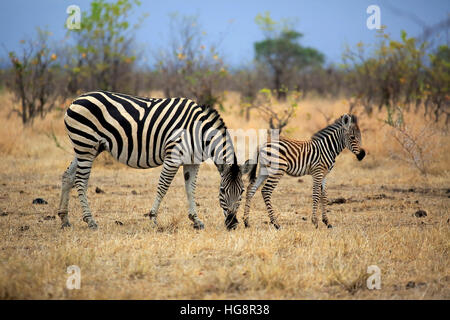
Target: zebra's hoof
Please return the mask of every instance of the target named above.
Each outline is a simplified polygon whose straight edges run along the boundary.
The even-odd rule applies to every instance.
[[[281,228],[281,226],[277,223],[272,223],[272,224],[276,230],[280,230]]]
[[[193,226],[195,228],[193,229],[199,230],[203,230],[204,228],[204,224],[200,221],[196,222],[195,222]]]
[[[154,227],[158,227],[157,218],[157,216],[155,212],[151,211],[147,214]]]
[[[154,220],[152,220],[150,226],[153,228],[158,228],[159,227],[158,223]]]
[[[329,229],[333,228],[334,227],[330,224],[328,224],[327,227]]]
[[[227,225],[227,229],[228,231],[235,230],[237,228],[238,224],[239,223],[236,223],[232,224],[228,226]]]
[[[89,229],[93,230],[97,230],[98,228],[97,224],[93,221],[90,221],[88,224]]]
[[[149,217],[151,218],[149,218],[151,222],[151,226],[154,228],[158,228],[158,223],[155,215],[151,215],[150,213]]]
[[[63,224],[62,222],[61,229],[63,229],[71,228],[73,226],[68,222],[64,222]]]
[[[244,221],[244,224],[245,228],[250,228],[250,225],[248,221]]]

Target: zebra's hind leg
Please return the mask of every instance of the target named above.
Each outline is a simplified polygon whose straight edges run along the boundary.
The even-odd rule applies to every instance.
[[[83,221],[87,223],[90,229],[95,230],[98,228],[97,224],[92,216],[87,197],[86,193],[90,174],[93,162],[96,156],[91,156],[93,157],[83,158],[77,157],[77,167],[75,177],[75,186],[77,189],[79,199],[82,207],[83,213]]]
[[[326,212],[327,199],[326,186],[326,181],[325,177],[324,177],[321,184],[321,198],[322,216],[322,221],[328,228],[332,228],[332,226],[329,222]]]
[[[196,229],[204,229],[204,225],[202,221],[197,217],[195,198],[196,181],[199,168],[199,164],[193,164],[189,165],[183,165],[183,172],[184,176],[186,193],[189,207],[188,212],[188,216],[190,220],[194,223],[193,227]]]
[[[266,181],[261,191],[264,200],[268,211],[271,224],[277,229],[280,229],[280,226],[275,215],[275,214],[274,210],[272,206],[271,199],[272,193],[275,188],[277,185],[280,179],[283,175],[284,174],[284,170],[279,170],[274,174],[269,176]]]
[[[173,179],[177,172],[180,165],[177,163],[167,160],[165,160],[163,164],[163,168],[161,172],[158,184],[157,194],[151,210],[150,209],[149,216],[150,220],[153,222],[154,226],[157,226],[157,214],[160,204],[168,189]]]
[[[256,178],[251,180],[247,189],[246,196],[246,201],[244,209],[244,216],[243,218],[244,224],[246,228],[250,227],[249,220],[249,219],[251,200],[258,189],[261,185],[266,180],[268,176],[266,175],[260,175]]]
[[[62,225],[60,226],[63,228],[71,227],[68,216],[68,208],[70,192],[74,184],[77,165],[77,158],[75,157],[72,161],[69,166],[65,171],[62,177],[61,196],[58,212],[58,216],[60,217]]]

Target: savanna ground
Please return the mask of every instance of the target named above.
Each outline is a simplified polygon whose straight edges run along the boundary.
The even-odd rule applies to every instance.
[[[205,230],[194,231],[187,217],[187,207],[182,170],[177,174],[159,210],[160,229],[152,228],[146,214],[150,208],[155,195],[160,169],[141,170],[131,169],[115,162],[104,153],[94,163],[88,194],[93,214],[99,225],[98,231],[91,231],[81,219],[81,209],[75,191],[71,192],[70,215],[73,229],[61,230],[57,209],[60,194],[61,176],[72,158],[70,143],[65,134],[62,118],[63,110],[54,111],[43,120],[37,119],[32,128],[24,128],[15,116],[7,117],[11,109],[11,95],[1,93],[0,161],[0,299],[306,299],[450,299],[449,229],[450,185],[449,136],[438,128],[431,142],[435,150],[426,177],[405,161],[391,158],[390,153],[400,150],[390,134],[390,128],[380,121],[386,114],[377,113],[370,117],[360,114],[363,144],[369,154],[359,163],[349,151],[342,153],[327,180],[329,199],[343,198],[346,202],[329,205],[329,217],[334,229],[326,229],[322,223],[316,230],[310,222],[312,182],[309,176],[300,178],[284,177],[274,193],[273,199],[283,230],[277,231],[270,227],[260,192],[254,197],[251,215],[252,228],[246,230],[242,224],[233,232],[226,231],[218,201],[219,175],[214,167],[205,164],[201,166],[197,186],[198,214],[205,224]],[[336,118],[349,109],[346,102],[311,98],[302,102],[287,134],[296,138],[306,138],[326,124],[325,118],[317,109]],[[229,128],[265,128],[267,124],[253,111],[250,123],[239,116],[238,97],[229,92],[222,115]],[[67,269],[71,264],[81,267],[81,290],[66,289]],[[367,268],[375,264],[381,269],[381,290],[368,290],[366,286]],[[421,115],[408,118],[410,125],[419,128],[426,124]],[[31,204],[34,198],[44,198],[49,204]],[[426,210],[427,216],[419,218],[414,215],[418,209]],[[243,209],[242,204],[238,215],[241,221]],[[62,148],[57,147],[52,131]],[[105,193],[95,193],[98,186]]]

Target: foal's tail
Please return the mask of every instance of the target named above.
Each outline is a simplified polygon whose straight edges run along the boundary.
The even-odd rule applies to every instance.
[[[251,182],[255,181],[257,176],[258,163],[259,157],[259,147],[256,151],[256,157],[255,155],[254,159],[250,159],[246,160],[245,165],[249,169],[248,173],[250,183]],[[251,162],[252,160],[256,162],[252,163]]]

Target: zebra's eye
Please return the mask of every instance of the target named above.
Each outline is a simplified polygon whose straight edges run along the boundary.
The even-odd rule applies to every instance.
[[[350,138],[351,140],[355,140],[356,139],[354,135],[351,135]]]
[[[220,187],[220,192],[223,193],[225,192],[225,188],[224,187]]]

